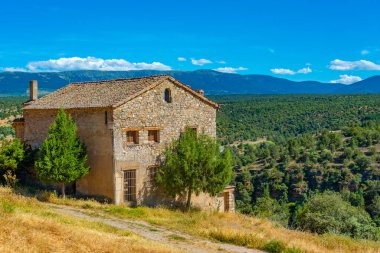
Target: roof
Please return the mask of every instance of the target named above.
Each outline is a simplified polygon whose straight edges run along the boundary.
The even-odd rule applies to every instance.
[[[32,101],[25,104],[24,109],[57,109],[62,108],[66,109],[83,108],[94,108],[117,107],[155,87],[167,80],[184,89],[203,101],[216,108],[220,108],[218,104],[208,99],[200,93],[195,91],[188,86],[183,84],[172,77],[168,75],[160,75],[146,77],[110,80],[91,82],[82,82],[72,83],[35,101]]]

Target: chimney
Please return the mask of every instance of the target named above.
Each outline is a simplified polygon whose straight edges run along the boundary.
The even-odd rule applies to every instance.
[[[31,80],[29,84],[30,92],[30,101],[33,101],[37,100],[38,96],[38,85],[37,80]]]
[[[204,95],[204,90],[200,89],[195,91],[202,95]]]

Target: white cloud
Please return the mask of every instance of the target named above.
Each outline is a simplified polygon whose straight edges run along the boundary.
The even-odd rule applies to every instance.
[[[311,71],[313,70],[309,67],[304,67],[306,68],[303,68],[297,71],[297,73],[306,74],[313,72]]]
[[[303,74],[307,74],[312,72],[312,69],[308,66],[304,68],[302,68],[296,71],[289,69],[281,68],[277,68],[271,69],[271,72],[275,74],[284,75],[288,75]]]
[[[7,68],[0,68],[0,70],[8,72],[27,72],[27,70],[23,68],[5,67]]]
[[[329,68],[333,70],[347,71],[348,70],[380,70],[380,65],[377,64],[370,61],[365,60],[351,61],[345,61],[338,59],[336,59],[330,62],[330,66]]]
[[[182,62],[187,61],[187,59],[183,57],[178,57],[177,60]]]
[[[368,50],[362,50],[361,53],[361,55],[366,55],[370,54],[370,51]]]
[[[362,80],[362,78],[358,76],[354,76],[343,74],[345,75],[339,75],[340,79],[336,80],[333,80],[329,82],[331,83],[339,83],[348,85]]]
[[[206,64],[211,64],[212,62],[211,60],[205,59],[204,58],[196,60],[197,59],[192,58],[191,61],[193,65],[202,66]]]
[[[248,70],[248,68],[242,67],[235,68],[231,67],[222,67],[214,69],[216,71],[226,73],[236,73],[238,71],[243,71]]]
[[[286,75],[293,75],[297,73],[293,71],[293,70],[281,68],[273,68],[275,69],[271,69],[271,72],[275,74]]]
[[[226,64],[226,61],[222,60],[218,61],[217,62],[217,63],[222,64]]]
[[[171,70],[171,67],[158,62],[147,63],[145,62],[134,63],[127,61],[123,59],[105,59],[93,57],[79,58],[81,57],[73,57],[67,58],[52,59],[45,61],[37,61],[28,63],[24,71],[33,72],[54,72],[59,71],[82,70],[92,70],[115,71],[142,70]],[[14,70],[20,68],[4,68],[4,70]]]

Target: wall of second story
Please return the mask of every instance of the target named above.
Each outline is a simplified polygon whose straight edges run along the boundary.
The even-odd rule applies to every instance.
[[[86,145],[88,154],[88,160],[91,170],[89,174],[77,182],[77,190],[82,193],[92,195],[98,195],[113,198],[113,177],[112,171],[113,167],[112,152],[112,128],[110,124],[112,121],[112,110],[108,109],[70,109],[66,111],[71,114],[77,126],[77,133],[82,142]],[[49,127],[55,119],[58,110],[24,110],[25,127],[24,134],[24,140],[34,148],[40,146],[47,136]],[[106,110],[108,118],[106,120]]]
[[[193,95],[184,89],[167,80],[155,88],[139,96],[114,110],[113,116],[114,120],[114,148],[115,170],[116,199],[123,203],[123,170],[136,170],[136,189],[146,189],[147,180],[149,180],[149,168],[156,164],[164,147],[174,139],[178,138],[183,131],[188,127],[193,128],[199,133],[203,132],[214,137],[216,136],[216,109]],[[147,199],[145,195],[149,193],[139,191],[137,194],[137,203],[139,203],[139,199]],[[165,89],[170,89],[171,101],[165,94]],[[154,141],[156,135],[151,133],[159,134],[158,141]]]

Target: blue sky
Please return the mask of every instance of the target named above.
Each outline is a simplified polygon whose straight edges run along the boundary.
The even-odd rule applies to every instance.
[[[244,74],[264,74],[296,80],[315,80],[327,82],[338,80],[348,83],[380,74],[380,1],[372,0],[312,0],[269,0],[265,1],[243,0],[228,1],[222,0],[162,1],[118,1],[114,0],[102,1],[43,0],[25,1],[8,1],[1,2],[0,11],[0,67],[2,71],[53,71],[79,69],[123,70],[134,69],[165,69],[184,70],[207,69]]]

